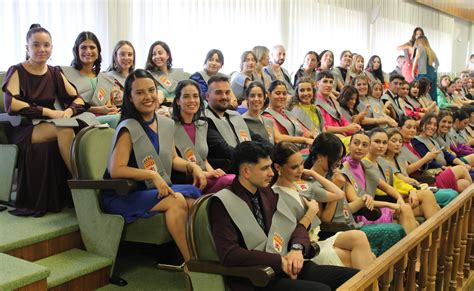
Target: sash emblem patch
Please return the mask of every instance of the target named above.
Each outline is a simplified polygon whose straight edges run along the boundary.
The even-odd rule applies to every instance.
[[[299,191],[307,191],[309,189],[308,185],[303,181],[302,180],[295,182],[295,183]]]
[[[158,172],[158,170],[155,162],[152,156],[150,155],[144,158],[142,162],[145,170],[150,170]]]
[[[240,136],[243,141],[250,141],[250,139],[246,131],[244,130],[240,130],[239,132]]]
[[[191,162],[196,163],[197,163],[197,160],[195,155],[194,154],[193,150],[190,148],[186,148],[184,152],[185,156],[186,159]]]
[[[164,85],[168,88],[172,86],[172,84],[170,80],[165,76],[161,76],[159,79],[163,84]]]
[[[106,94],[106,89],[105,91],[104,87],[100,87],[98,91],[98,100],[102,102],[103,101]]]
[[[272,239],[273,243],[273,248],[279,253],[281,253],[283,248],[283,239],[280,234],[279,234],[275,232]]]

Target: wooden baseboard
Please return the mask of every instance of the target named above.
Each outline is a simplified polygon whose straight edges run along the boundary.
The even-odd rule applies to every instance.
[[[47,278],[43,279],[17,289],[15,290],[20,291],[40,291],[47,290],[47,281],[46,279]]]
[[[81,290],[85,291],[94,290],[104,286],[108,284],[109,279],[110,267],[106,267],[85,275],[70,281],[58,286],[48,289],[51,291],[60,291]]]
[[[8,251],[6,253],[12,256],[23,259],[29,261],[36,261],[40,259],[54,255],[73,248],[83,249],[85,248],[82,242],[80,231],[76,231],[71,233],[36,243],[31,245]]]

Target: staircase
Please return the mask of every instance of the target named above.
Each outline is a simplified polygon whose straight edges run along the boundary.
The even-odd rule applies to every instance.
[[[0,212],[0,290],[94,290],[108,284],[112,260],[97,255],[84,250],[74,209],[66,209],[59,213],[49,213],[43,217],[38,218],[13,216],[6,211]]]

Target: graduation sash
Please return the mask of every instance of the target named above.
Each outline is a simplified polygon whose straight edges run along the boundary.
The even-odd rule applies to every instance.
[[[203,161],[207,158],[208,152],[208,148],[206,139],[208,126],[207,122],[201,121],[195,121],[196,134],[195,137],[195,143],[192,142],[189,136],[179,121],[175,121],[175,133],[174,137],[175,141],[175,146],[180,154],[180,156],[184,159],[197,164],[202,168],[200,169],[206,170],[205,162]]]
[[[286,118],[280,113],[270,108],[267,108],[264,112],[268,113],[274,117],[278,123],[284,127],[289,135],[294,136],[303,136],[304,132],[303,131],[299,125],[297,118],[289,111],[285,109],[282,110],[285,114],[287,118]]]
[[[295,92],[291,83],[291,82],[288,71],[285,69],[281,67],[280,66],[281,71],[281,75],[282,73],[284,79],[280,81],[286,82],[285,83],[289,94],[293,96]],[[274,71],[272,66],[270,63],[270,65],[263,68],[263,72],[270,76],[271,80],[278,80],[276,72]]]
[[[301,219],[306,213],[306,208],[301,196],[297,197],[300,199],[301,203],[296,200],[295,197],[285,191],[285,188],[279,186],[273,185],[272,190],[279,195],[279,199],[283,200],[292,214],[294,215],[296,220]],[[313,229],[317,227],[321,224],[321,221],[316,214],[311,222],[311,226],[310,229]],[[296,191],[300,192],[299,189]]]
[[[66,78],[75,86],[77,90],[79,95],[83,98],[85,102],[94,106],[103,106],[111,99],[112,91],[115,85],[114,78],[109,75],[105,73],[99,73],[97,77],[97,84],[95,88],[91,85],[91,78],[81,74],[78,70],[72,67],[68,66],[62,66],[61,68]]]
[[[331,101],[326,102],[321,99],[325,97],[322,97],[318,96],[316,99],[316,105],[320,107],[326,111],[329,115],[339,122],[341,120],[342,116],[341,109],[339,104],[335,99],[334,101],[331,97],[327,97],[332,101],[332,104],[336,107],[331,106],[329,102]]]
[[[357,193],[358,197],[362,197],[365,193],[375,198],[375,192],[378,186],[379,180],[379,176],[375,167],[371,162],[362,159],[361,163],[365,174],[365,191],[362,186],[352,173],[348,164],[345,164],[341,171],[341,172],[352,185]]]
[[[316,128],[316,127],[311,119],[311,118],[301,107],[297,106],[296,106],[292,109],[291,113],[298,119],[298,121],[311,131],[315,130],[316,129],[318,134],[322,132],[323,131],[324,121],[322,116],[316,106],[315,114],[316,113],[317,114],[319,121],[319,128]]]
[[[160,152],[159,156],[156,150],[145,131],[138,121],[134,119],[127,119],[121,122],[117,127],[114,134],[112,142],[112,146],[109,156],[108,168],[110,166],[110,161],[119,134],[122,128],[127,128],[130,134],[132,142],[133,150],[137,164],[139,168],[158,172],[168,185],[172,185],[170,177],[172,166],[172,152],[174,140],[169,136],[174,136],[174,125],[172,120],[163,116],[157,115],[158,131],[158,138],[160,145]],[[147,189],[156,188],[151,180],[146,180],[145,182]]]
[[[440,147],[438,143],[432,138],[430,138],[419,136],[414,137],[419,141],[423,143],[428,149],[429,151],[438,150],[440,149]],[[441,152],[436,156],[436,160],[439,164],[444,165],[446,165],[446,160],[445,160],[443,152]]]
[[[264,116],[254,117],[247,115],[243,115],[244,120],[248,127],[250,131],[261,136],[262,137],[268,139],[268,141],[272,144],[274,144],[274,121],[271,119]]]
[[[228,144],[233,147],[237,146],[237,144],[246,141],[250,141],[251,139],[250,133],[246,124],[244,120],[240,114],[236,111],[228,110],[224,113],[228,115],[228,120],[232,125],[235,131],[235,133],[228,122],[217,116],[208,108],[206,110],[206,117],[210,119],[214,124],[216,128],[221,135]]]
[[[232,220],[241,233],[246,245],[247,249],[252,250],[264,251],[270,253],[279,254],[284,257],[288,252],[288,245],[292,234],[297,224],[296,218],[291,212],[287,205],[279,197],[276,210],[273,215],[272,220],[272,224],[267,236],[260,226],[250,208],[244,201],[231,191],[227,189],[223,189],[213,195],[212,199],[219,199],[223,204]]]

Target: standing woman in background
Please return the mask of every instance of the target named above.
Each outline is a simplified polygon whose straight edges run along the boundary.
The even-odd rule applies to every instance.
[[[185,79],[183,69],[172,69],[172,60],[173,62],[171,51],[168,45],[162,41],[155,41],[150,47],[145,66],[145,69],[149,71],[159,84],[158,88],[160,92],[158,96],[160,105],[164,97],[163,101],[171,102],[173,100],[176,87],[179,81]]]
[[[204,64],[204,70],[196,72],[189,78],[196,81],[199,85],[202,96],[205,96],[208,90],[208,86],[207,83],[211,76],[218,75],[220,70],[224,64],[224,58],[223,54],[220,50],[216,49],[212,49],[207,53]]]
[[[414,46],[416,39],[420,37],[420,36],[424,36],[424,32],[422,28],[420,27],[416,27],[413,32],[410,40],[404,44],[397,47],[397,50],[403,50],[404,52],[405,58],[405,62],[402,68],[402,74],[407,82],[411,83],[414,79],[412,72],[413,63],[412,60],[415,54],[415,50]]]
[[[436,83],[437,79],[436,72],[438,69],[439,63],[436,54],[431,47],[426,36],[421,36],[416,39],[415,44],[416,53],[413,62],[412,72],[412,76],[419,80],[424,77],[426,77],[430,80],[431,84],[430,90],[429,92],[432,100],[436,100]]]
[[[428,40],[425,36],[419,36],[415,42],[416,51],[413,63],[412,72],[412,76],[419,80],[423,77],[427,77],[430,81],[431,85],[429,93],[433,101],[435,101],[437,97],[437,77],[436,72],[439,65],[439,62],[435,53],[430,46]]]
[[[51,56],[53,46],[50,33],[38,25],[34,25],[28,32],[26,37],[27,60],[21,63],[10,67],[6,74],[2,89],[4,93],[5,109],[9,114],[22,116],[24,120],[19,126],[7,129],[9,142],[18,146],[19,150],[17,163],[18,171],[16,205],[17,209],[10,211],[13,215],[42,217],[47,211],[58,212],[70,201],[70,191],[67,184],[68,174],[70,167],[69,151],[74,137],[74,130],[70,127],[62,127],[48,122],[34,123],[35,119],[67,119],[85,111],[84,102],[78,94],[76,90],[67,80],[59,68],[46,65]],[[64,104],[65,110],[56,110],[54,106],[56,100]]]

